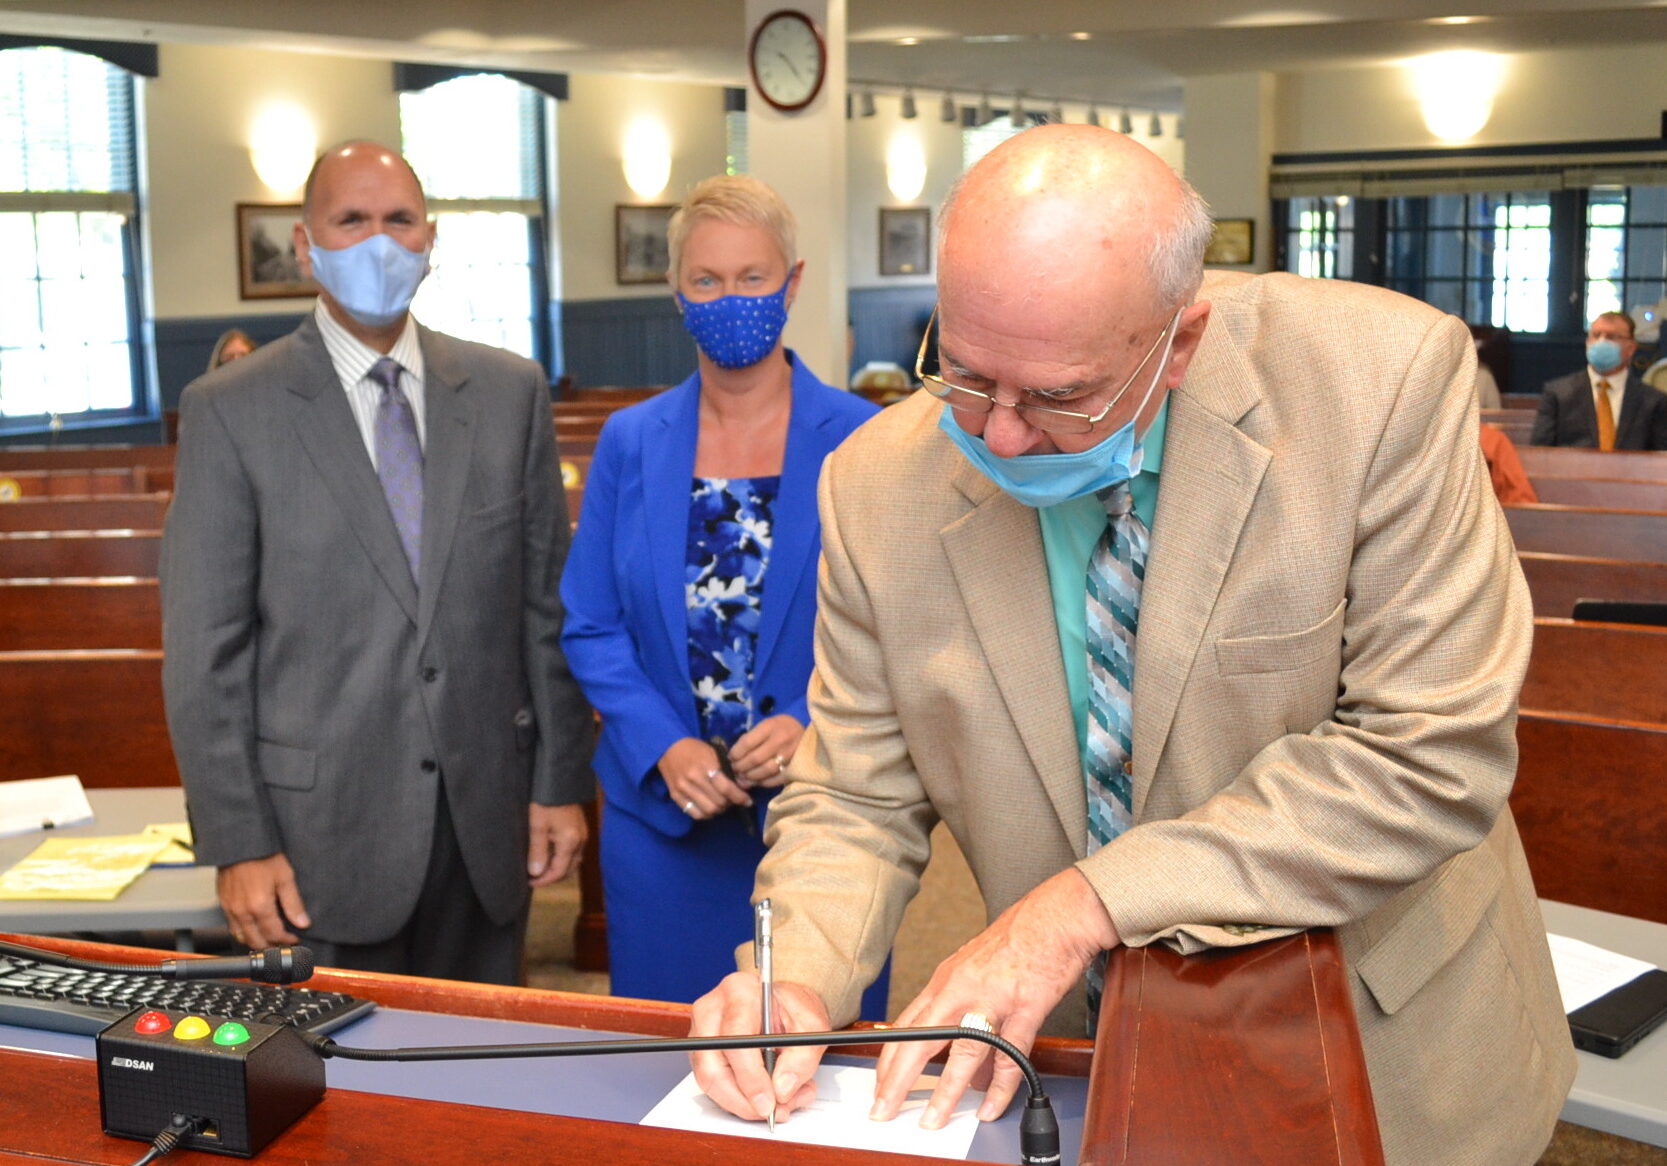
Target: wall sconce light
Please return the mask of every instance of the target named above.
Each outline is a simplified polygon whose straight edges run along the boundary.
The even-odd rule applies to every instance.
[[[1158,112],[1154,110],[1150,117],[1147,129],[1148,136],[1153,137],[1159,137],[1163,135],[1163,126]]]
[[[914,120],[919,114],[915,97],[911,88],[905,90],[901,103],[901,118]]]
[[[958,119],[958,112],[956,102],[952,93],[946,91],[943,96],[940,112],[940,119],[945,123],[955,123]]]
[[[888,145],[886,160],[887,185],[893,195],[899,202],[910,203],[918,199],[924,188],[927,175],[927,165],[923,146],[916,130],[899,128],[893,135]]]
[[[1132,136],[1134,132],[1134,128],[1132,118],[1128,109],[1124,108],[1121,112],[1119,120],[1119,131],[1125,135]]]
[[[1432,134],[1444,142],[1470,139],[1486,125],[1503,77],[1504,61],[1499,55],[1470,50],[1454,50],[1429,54],[1408,63],[1425,125]]]
[[[623,170],[627,184],[638,197],[645,199],[654,198],[663,192],[668,182],[671,164],[671,149],[669,137],[663,123],[652,117],[639,117],[628,125],[624,139]]]
[[[262,107],[251,124],[249,146],[252,166],[261,180],[274,194],[289,195],[302,187],[318,152],[316,129],[309,115],[298,106],[287,102],[271,102]]]

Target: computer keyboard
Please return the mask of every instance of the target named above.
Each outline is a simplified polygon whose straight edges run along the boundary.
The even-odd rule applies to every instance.
[[[0,952],[0,1024],[92,1035],[140,1005],[246,1022],[281,1015],[301,1028],[325,1034],[373,1010],[375,1003],[345,994],[227,980],[174,981],[157,976],[94,972],[63,968]]]

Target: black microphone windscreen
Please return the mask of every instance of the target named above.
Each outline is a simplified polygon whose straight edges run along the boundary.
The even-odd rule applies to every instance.
[[[290,949],[293,957],[293,971],[291,982],[302,982],[311,978],[315,969],[315,956],[310,948],[303,946],[297,946]]]
[[[249,978],[265,983],[287,984],[305,981],[312,976],[314,968],[314,956],[311,950],[305,947],[267,948],[250,956]]]

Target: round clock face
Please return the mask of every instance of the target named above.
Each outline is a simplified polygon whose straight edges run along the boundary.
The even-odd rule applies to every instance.
[[[766,17],[754,32],[749,51],[749,62],[755,84],[767,102],[784,111],[801,109],[808,105],[818,93],[825,75],[826,53],[821,35],[809,17],[794,10],[781,10]]]

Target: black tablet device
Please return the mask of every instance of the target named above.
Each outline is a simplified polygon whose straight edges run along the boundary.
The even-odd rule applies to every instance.
[[[1568,1019],[1576,1048],[1611,1058],[1620,1057],[1667,1019],[1667,971],[1652,969],[1569,1014]]]

